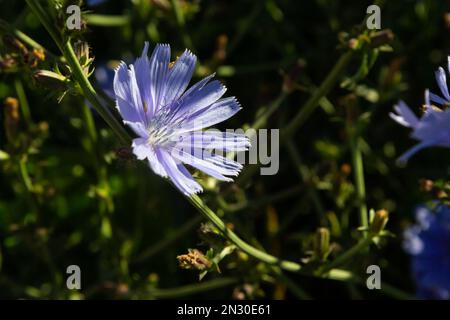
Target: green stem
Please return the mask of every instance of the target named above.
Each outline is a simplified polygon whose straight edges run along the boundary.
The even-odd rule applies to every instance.
[[[336,268],[337,266],[341,266],[345,264],[349,261],[355,256],[369,247],[373,240],[377,236],[374,234],[370,234],[365,238],[361,239],[358,243],[332,261],[331,263],[327,265],[323,268],[319,269],[318,274],[321,275],[326,273],[332,269]]]
[[[319,100],[323,97],[327,95],[334,86],[345,69],[349,63],[353,55],[353,51],[348,51],[342,55],[328,75],[319,87],[314,93],[306,102],[294,118],[281,133],[281,142],[292,136],[298,128],[302,126],[306,121],[319,104]]]
[[[84,95],[91,103],[96,110],[105,121],[111,128],[123,144],[129,145],[131,141],[130,137],[123,127],[112,115],[107,108],[104,107],[97,98],[97,94],[87,77],[83,71],[76,56],[72,46],[69,40],[66,40],[63,45],[63,53],[72,69],[73,74],[75,78],[79,84]]]
[[[28,171],[26,163],[26,157],[24,156],[20,159],[19,163],[20,173],[25,186],[27,190],[30,194],[33,193],[34,188],[30,177],[28,173]]]
[[[26,97],[25,91],[23,87],[23,85],[20,79],[16,78],[14,81],[15,89],[19,100],[22,113],[24,119],[27,126],[30,127],[34,124],[32,120],[28,101]]]
[[[84,95],[89,101],[100,115],[111,128],[123,144],[129,145],[132,140],[124,128],[112,115],[107,108],[102,105],[98,99],[96,91],[92,86],[79,63],[69,39],[63,41],[54,25],[48,21],[47,16],[45,12],[37,0],[26,0],[35,15],[36,15],[47,30],[55,42],[66,59],[70,67],[74,77],[78,83]]]
[[[289,261],[285,261],[264,252],[250,245],[241,239],[232,231],[228,229],[223,221],[208,207],[207,207],[197,195],[192,196],[187,198],[197,209],[223,233],[223,235],[244,252],[253,257],[259,260],[268,264],[280,266],[283,269],[288,271],[297,272],[301,270],[301,265],[297,263]]]
[[[182,286],[176,288],[164,289],[151,289],[150,292],[151,297],[156,298],[162,299],[173,298],[177,298],[189,296],[208,291],[222,288],[236,284],[238,280],[234,278],[219,278],[205,282]]]
[[[89,135],[89,139],[91,140],[92,146],[93,147],[97,140],[97,132],[93,116],[91,111],[88,105],[84,104],[83,107],[83,116],[85,123],[88,135]]]
[[[89,25],[99,26],[106,27],[119,27],[127,25],[130,21],[130,17],[128,16],[111,15],[89,14],[85,14],[84,17]]]
[[[354,171],[354,176],[356,188],[357,198],[359,210],[359,215],[360,225],[365,228],[369,227],[368,226],[368,216],[366,202],[365,182],[364,177],[364,172],[362,154],[360,147],[359,139],[358,135],[352,139],[351,146],[352,159]],[[365,230],[364,234],[366,237],[367,233]]]

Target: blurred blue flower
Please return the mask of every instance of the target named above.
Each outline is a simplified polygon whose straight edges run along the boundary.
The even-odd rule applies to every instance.
[[[87,5],[90,6],[96,6],[101,4],[109,0],[87,0]]]
[[[417,296],[421,299],[450,299],[450,208],[446,205],[438,205],[434,211],[426,207],[422,206],[417,208],[415,214],[417,223],[405,230],[403,247],[412,257],[412,270],[417,288]]]
[[[232,181],[228,176],[237,176],[242,167],[239,163],[217,154],[209,152],[208,149],[221,149],[225,151],[241,151],[249,149],[249,140],[245,135],[227,132],[207,131],[201,130],[230,118],[242,108],[234,97],[221,98],[227,89],[217,80],[210,81],[214,75],[208,76],[185,91],[192,77],[196,63],[196,56],[187,50],[172,64],[170,60],[170,45],[158,44],[149,59],[147,55],[149,45],[146,41],[141,57],[128,67],[123,61],[115,71],[114,85],[117,107],[124,121],[139,137],[133,140],[132,146],[134,154],[141,160],[147,159],[150,167],[158,175],[169,178],[186,196],[202,191],[202,187],[195,181],[183,164],[187,164],[202,171],[219,180]]]
[[[450,106],[450,97],[447,85],[445,71],[441,66],[435,74],[438,85],[444,98],[425,90],[425,111],[420,120],[402,100],[394,107],[395,113],[390,113],[391,118],[400,124],[406,127],[410,127],[413,131],[410,137],[421,141],[409,150],[399,158],[399,162],[405,162],[413,155],[422,149],[427,147],[434,146],[450,147],[450,108],[441,109],[431,104],[432,101],[443,107]],[[449,73],[450,71],[450,56],[449,58]]]
[[[96,66],[94,73],[95,78],[97,83],[102,90],[110,97],[114,100],[114,91],[113,87],[114,77],[115,73],[113,68],[110,63],[100,63],[100,64]]]

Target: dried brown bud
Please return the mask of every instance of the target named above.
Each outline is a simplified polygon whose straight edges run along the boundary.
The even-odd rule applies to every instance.
[[[187,269],[193,269],[202,271],[206,269],[209,269],[212,265],[212,264],[205,256],[202,252],[197,249],[188,249],[188,253],[186,254],[177,256],[177,259],[179,263],[180,268]]]
[[[420,182],[420,187],[421,191],[426,192],[432,192],[434,187],[434,182],[432,180],[426,179],[421,179]]]
[[[386,29],[381,31],[377,32],[371,36],[371,41],[370,45],[375,48],[392,42],[394,38],[395,37],[393,32],[389,29]]]

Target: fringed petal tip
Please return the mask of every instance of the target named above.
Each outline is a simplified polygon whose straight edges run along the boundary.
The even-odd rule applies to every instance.
[[[397,105],[394,106],[394,110],[396,113],[391,112],[389,115],[393,120],[402,125],[406,127],[410,127],[413,128],[417,126],[419,122],[419,120],[417,117],[406,104],[406,103],[401,100],[400,100]]]
[[[178,189],[182,191],[183,195],[188,196],[186,197],[191,197],[198,194],[203,192],[203,188],[199,185],[200,186],[195,188],[189,189],[181,189],[177,187]],[[168,179],[173,183],[173,182],[169,177]]]

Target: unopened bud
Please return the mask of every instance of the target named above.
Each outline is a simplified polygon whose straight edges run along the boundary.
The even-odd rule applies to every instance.
[[[90,49],[88,43],[83,41],[77,41],[74,45],[74,50],[77,57],[85,75],[89,77],[91,74],[90,66],[94,59],[90,57]]]
[[[387,223],[389,218],[389,214],[387,210],[382,209],[375,212],[370,227],[370,231],[373,233],[378,234],[382,231],[383,231]]]
[[[315,235],[314,242],[314,252],[316,257],[321,261],[325,261],[330,252],[330,233],[328,229],[326,228],[318,228]]]
[[[37,70],[33,75],[33,77],[37,82],[45,87],[50,89],[63,90],[67,89],[67,78],[60,74],[47,70]]]
[[[34,57],[38,60],[43,61],[45,60],[45,53],[44,49],[40,48],[35,48],[34,50],[33,48],[33,53]]]
[[[177,256],[177,259],[179,263],[180,268],[185,269],[193,269],[201,271],[208,269],[212,266],[212,264],[205,256],[202,252],[196,249],[188,249],[188,253],[186,254]]]

